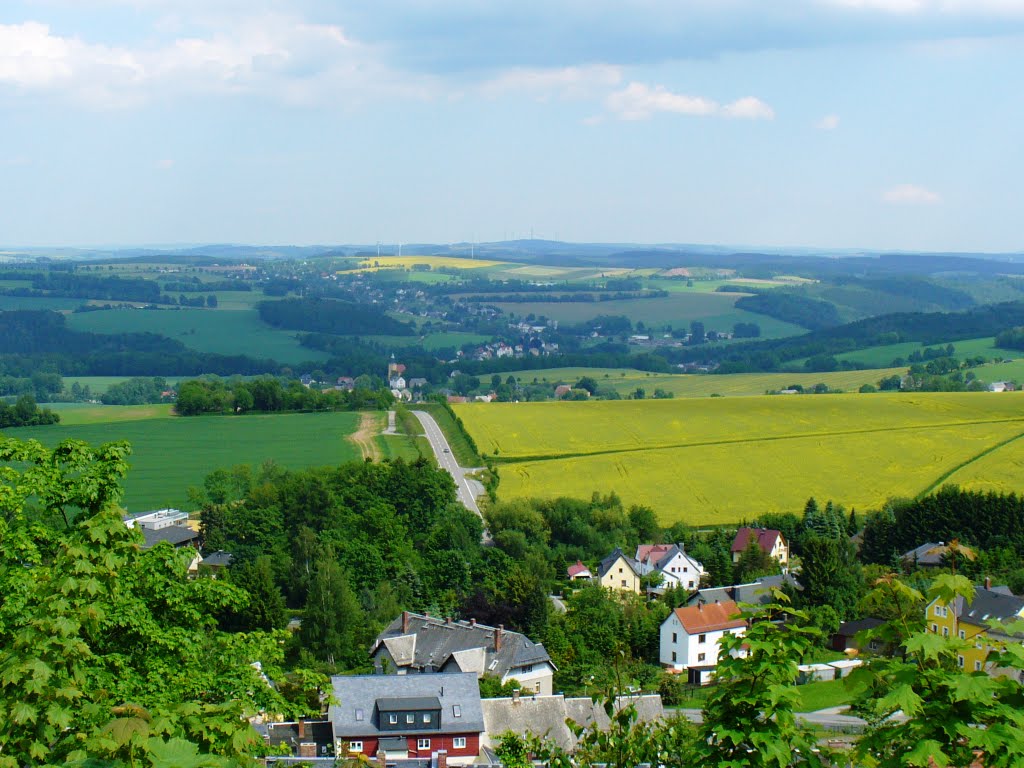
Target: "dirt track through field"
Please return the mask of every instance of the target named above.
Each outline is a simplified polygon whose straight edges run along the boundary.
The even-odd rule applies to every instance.
[[[378,432],[378,426],[376,414],[364,411],[361,415],[359,427],[356,432],[348,436],[349,440],[354,443],[361,453],[364,459],[369,458],[374,461],[380,461],[382,457],[380,448],[375,439]]]

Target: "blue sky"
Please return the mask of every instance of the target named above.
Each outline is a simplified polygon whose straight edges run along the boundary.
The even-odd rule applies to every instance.
[[[227,242],[284,244],[490,240],[530,236],[579,241],[673,242],[892,249],[1023,251],[1021,184],[1024,170],[1024,0],[217,0],[5,0],[0,6],[0,244],[11,246]]]

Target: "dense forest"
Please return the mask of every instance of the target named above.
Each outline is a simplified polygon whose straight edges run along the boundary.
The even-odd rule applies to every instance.
[[[259,318],[273,327],[294,330],[343,335],[411,335],[415,332],[410,324],[397,321],[373,306],[335,300],[314,298],[276,300],[258,303]]]
[[[765,315],[813,330],[832,327],[842,324],[837,308],[831,303],[794,293],[790,293],[779,290],[773,290],[756,293],[739,298],[735,304],[736,308]]]

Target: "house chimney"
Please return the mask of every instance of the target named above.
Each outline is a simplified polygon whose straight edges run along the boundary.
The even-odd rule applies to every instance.
[[[409,628],[409,621],[410,615],[408,611],[403,611],[402,616],[402,630],[403,634],[408,634]]]
[[[504,629],[503,624],[499,624],[498,628],[494,632],[494,645],[495,653],[501,652],[502,642],[502,636]]]
[[[701,612],[702,612],[703,606],[703,602],[699,602],[697,603],[698,611]]]
[[[447,750],[439,750],[436,754],[436,768],[447,768]]]
[[[984,581],[984,587],[987,591],[991,589],[991,577],[986,577]]]
[[[305,737],[305,721],[303,717],[299,717],[297,723],[298,733],[298,737],[301,742]]]

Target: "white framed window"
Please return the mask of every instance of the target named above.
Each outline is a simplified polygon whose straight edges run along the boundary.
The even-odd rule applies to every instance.
[[[466,737],[453,737],[453,749],[465,749],[467,745]]]
[[[937,628],[937,624],[933,623],[931,626],[931,630],[933,633],[937,633],[938,629]]]
[[[389,723],[392,724],[397,724],[398,722],[398,718],[397,714],[390,714],[389,717]]]
[[[949,628],[947,627],[943,627],[942,633],[943,637],[948,637],[949,635]]]
[[[974,663],[974,670],[977,671],[981,671],[982,667],[982,665],[981,661],[976,660]]]
[[[360,708],[356,708],[354,713],[356,721],[364,721],[364,710]]]
[[[961,629],[960,631],[959,629],[959,637],[962,641],[966,639],[966,635],[965,630]]]
[[[453,704],[453,716],[459,719],[462,715],[461,705],[457,704]]]
[[[706,654],[705,653],[701,653],[699,654],[698,655],[698,662],[704,662],[706,658]]]
[[[962,656],[958,656],[958,666],[962,668],[963,666],[964,668],[964,657]]]
[[[417,750],[429,750],[431,747],[431,740],[428,738],[421,738],[417,740]]]
[[[348,751],[354,753],[361,753],[363,750],[363,741],[359,740],[348,741]]]
[[[415,722],[415,715],[414,713],[410,713],[406,715],[406,723],[409,724],[414,724]]]
[[[431,723],[432,718],[430,713],[423,713],[422,718],[423,724],[427,724]]]

